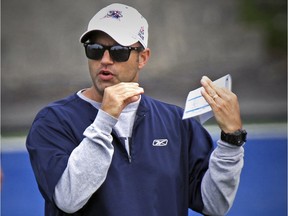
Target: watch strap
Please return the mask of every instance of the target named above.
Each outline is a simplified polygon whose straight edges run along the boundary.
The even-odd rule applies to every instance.
[[[241,146],[246,142],[247,133],[246,130],[242,129],[240,129],[232,133],[225,133],[222,129],[221,134],[221,140],[228,143],[232,145]]]

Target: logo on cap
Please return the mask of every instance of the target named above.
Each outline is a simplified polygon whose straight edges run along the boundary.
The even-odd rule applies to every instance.
[[[139,37],[143,40],[144,40],[144,27],[142,26],[138,34]]]
[[[111,10],[107,13],[108,14],[103,17],[104,18],[112,18],[120,20],[120,19],[122,16],[123,18],[122,11],[116,10]]]

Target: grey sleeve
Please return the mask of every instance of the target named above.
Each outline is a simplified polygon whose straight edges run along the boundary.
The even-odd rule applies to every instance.
[[[224,215],[228,212],[232,205],[234,201],[239,184],[241,171],[244,163],[243,156],[244,158],[244,151],[243,147],[234,146],[224,142],[218,139],[218,145],[212,153],[210,159],[209,164],[209,168],[205,174],[203,178],[201,186],[201,190],[204,206],[203,213],[209,215]]]
[[[55,204],[63,211],[69,213],[74,213],[84,206],[92,195],[102,184],[106,178],[107,173],[111,163],[114,150],[112,143],[113,138],[112,138],[111,134],[113,126],[116,124],[117,120],[100,109],[94,121],[83,133],[85,137],[81,143],[73,150],[68,160],[68,164],[55,188],[54,197]]]

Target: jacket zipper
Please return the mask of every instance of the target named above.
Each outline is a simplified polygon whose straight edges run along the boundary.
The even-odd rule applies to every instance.
[[[130,142],[129,143],[129,138],[125,138],[124,143],[124,149],[126,153],[128,160],[128,161],[131,165],[132,162],[132,158],[130,148],[131,150],[131,145],[133,141],[133,134],[135,130],[135,129],[139,123],[145,116],[144,111],[143,113],[143,110],[141,114],[137,113],[136,112],[136,117],[134,123],[132,131],[132,135],[130,136],[132,136],[130,140]],[[115,140],[115,137],[118,141],[118,142],[122,143],[120,139],[118,137],[116,132],[114,131],[112,131],[112,134]]]
[[[131,144],[129,142],[129,138],[125,138],[125,147],[127,154],[129,163],[131,163],[132,162],[130,150],[130,146]]]

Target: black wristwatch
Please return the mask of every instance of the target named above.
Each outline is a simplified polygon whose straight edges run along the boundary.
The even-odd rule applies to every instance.
[[[246,130],[242,129],[240,129],[232,133],[226,133],[223,131],[221,131],[221,140],[228,143],[232,145],[241,146],[242,146],[245,141],[246,143],[246,138],[247,134]]]

